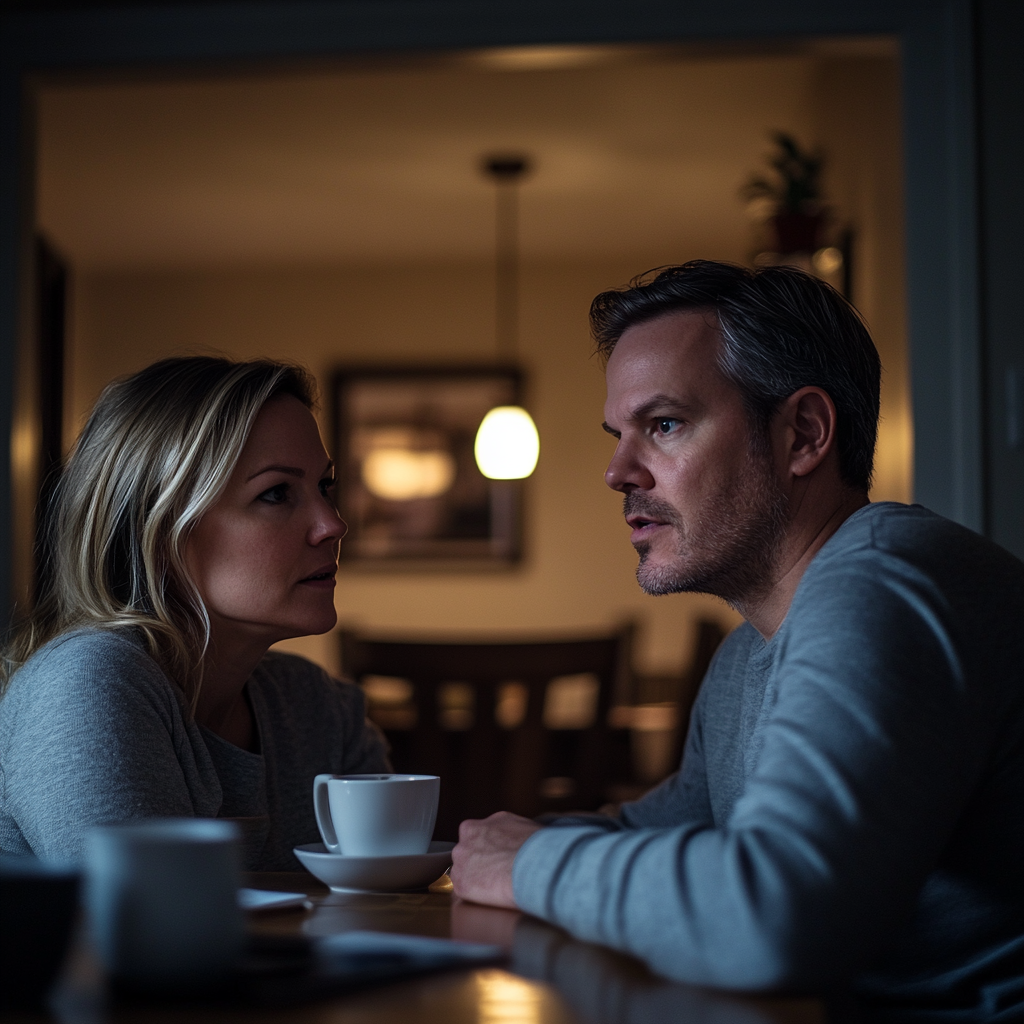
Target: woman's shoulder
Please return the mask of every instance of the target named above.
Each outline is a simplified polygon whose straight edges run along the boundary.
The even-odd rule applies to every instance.
[[[147,650],[141,637],[132,629],[105,629],[93,627],[83,627],[58,635],[36,651],[23,667],[38,669],[43,666],[65,662],[76,665],[86,662],[123,663],[158,666]]]
[[[147,651],[143,642],[132,630],[109,630],[94,628],[81,628],[59,635],[37,650],[12,677],[5,700],[14,700],[18,694],[61,691],[70,694],[107,692],[127,687],[137,692],[142,688],[170,689],[170,682],[158,664]]]

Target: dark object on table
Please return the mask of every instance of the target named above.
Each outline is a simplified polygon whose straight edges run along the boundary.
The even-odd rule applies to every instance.
[[[78,872],[70,867],[48,864],[30,856],[0,856],[0,975],[0,1011],[41,1009],[66,957],[77,916],[80,879]]]
[[[154,995],[112,984],[107,995],[119,1006],[234,1007],[282,1008],[302,1005],[344,993],[415,976],[449,970],[490,965],[504,961],[504,952],[494,946],[409,935],[366,932],[350,932],[317,939],[296,935],[250,935],[241,967],[234,976],[204,991],[165,992]]]
[[[603,637],[545,642],[446,643],[372,639],[342,634],[342,671],[367,689],[371,717],[383,728],[391,745],[395,771],[438,774],[442,781],[435,839],[456,840],[459,822],[505,809],[530,817],[545,811],[595,810],[606,801],[608,788],[625,766],[615,764],[613,736],[607,718],[613,699],[628,692],[631,627]]]

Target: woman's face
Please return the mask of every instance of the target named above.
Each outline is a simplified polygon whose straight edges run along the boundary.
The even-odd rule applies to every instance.
[[[297,399],[287,394],[269,400],[259,413],[238,462],[221,496],[194,527],[186,546],[186,562],[209,612],[213,643],[220,648],[270,644],[286,638],[328,632],[335,624],[334,592],[339,543],[346,529],[333,504],[334,471],[311,412]]]

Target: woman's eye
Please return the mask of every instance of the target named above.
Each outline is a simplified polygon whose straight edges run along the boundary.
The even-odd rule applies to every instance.
[[[332,477],[333,478],[326,478],[320,481],[319,486],[321,495],[325,497],[330,497],[335,487],[336,479]]]
[[[281,504],[287,500],[289,487],[288,483],[281,483],[267,490],[259,495],[259,500],[269,504]]]

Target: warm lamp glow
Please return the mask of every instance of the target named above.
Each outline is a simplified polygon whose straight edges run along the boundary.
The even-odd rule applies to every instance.
[[[368,489],[376,496],[387,500],[400,501],[436,497],[444,493],[452,486],[456,473],[455,461],[449,452],[442,450],[417,451],[405,448],[383,447],[371,451],[364,460],[362,468],[363,481]]]
[[[553,1015],[547,1003],[545,988],[535,982],[520,978],[497,969],[474,971],[472,978],[478,994],[478,1024],[537,1024],[544,1019],[550,1019]]]
[[[826,247],[818,250],[812,256],[812,265],[815,271],[824,275],[829,275],[838,271],[843,265],[844,260],[842,251],[835,247]]]
[[[521,479],[527,477],[534,471],[539,457],[539,438],[536,426],[526,409],[516,406],[500,406],[489,411],[482,421],[477,433],[474,451],[477,464],[482,474],[491,479]]]

